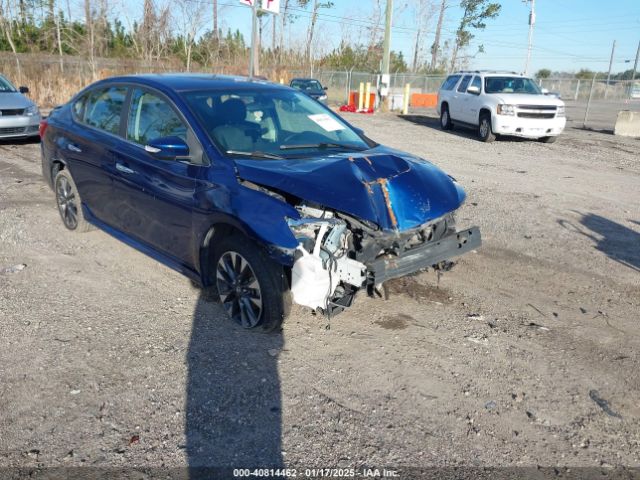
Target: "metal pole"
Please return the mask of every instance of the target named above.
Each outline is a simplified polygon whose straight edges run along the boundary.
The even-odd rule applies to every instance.
[[[261,0],[252,0],[252,37],[250,53],[249,78],[253,78],[254,76],[258,74],[259,68],[259,52],[256,52],[257,40],[257,22],[258,2]]]
[[[588,99],[583,122],[583,128],[586,128],[586,123],[588,119],[588,116],[594,88],[594,86],[597,74],[594,73],[593,80],[592,78],[591,86]]]
[[[633,68],[631,81],[632,83],[635,79],[636,72],[640,55],[640,41],[639,41],[636,55],[635,59],[634,68]]]
[[[615,39],[613,42],[610,60],[607,78],[604,95],[604,98],[606,98],[611,75],[612,65],[614,57],[616,43]]]
[[[390,55],[391,33],[392,22],[393,4],[393,0],[387,0],[386,9],[385,29],[383,49],[383,57],[382,74],[389,74],[390,64]]]
[[[533,36],[533,31],[535,23],[535,0],[531,0],[531,8],[529,16],[529,22],[528,43],[527,54],[524,72],[525,75],[528,75],[528,72],[531,55]]]

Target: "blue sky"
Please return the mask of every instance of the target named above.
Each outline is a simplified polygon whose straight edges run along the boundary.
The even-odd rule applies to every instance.
[[[614,72],[632,68],[640,36],[640,0],[536,0],[537,15],[530,71],[534,72],[542,67],[554,70],[577,71],[582,68],[603,71],[607,70],[613,40],[617,40],[613,68]],[[484,45],[485,53],[478,54],[471,61],[470,67],[523,70],[526,54],[529,5],[521,0],[500,0],[502,11],[497,19],[488,21],[486,32],[478,33],[465,54],[472,56],[480,43]],[[367,37],[374,23],[376,0],[334,0],[334,8],[322,11],[318,23],[319,38],[317,42],[318,51],[326,51],[336,46],[345,35],[353,41]],[[395,0],[395,12],[392,48],[403,52],[407,60],[413,58],[416,26],[415,15],[407,5],[412,0]],[[250,23],[250,9],[239,5],[239,0],[219,0],[223,27],[239,28],[249,39]],[[299,16],[290,28],[291,42],[301,45],[309,22],[309,12],[295,11]],[[444,37],[453,37],[461,13],[456,0],[450,0],[455,6],[447,10]],[[428,35],[422,43],[426,55],[433,40],[434,18]],[[270,25],[265,22],[264,42],[270,43]],[[384,8],[385,0],[377,0]]]

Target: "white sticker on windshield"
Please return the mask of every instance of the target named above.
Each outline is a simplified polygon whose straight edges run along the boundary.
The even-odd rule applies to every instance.
[[[315,114],[313,115],[309,115],[308,118],[313,121],[326,131],[329,132],[338,131],[346,128],[328,114]]]

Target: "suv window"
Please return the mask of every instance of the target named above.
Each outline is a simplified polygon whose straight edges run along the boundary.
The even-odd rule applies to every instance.
[[[120,126],[120,119],[124,102],[127,92],[127,88],[123,86],[112,87],[96,90],[90,93],[88,97],[84,97],[73,106],[76,113],[83,113],[83,117],[79,118],[86,124],[113,134],[118,134]],[[80,102],[85,105],[79,105],[79,112],[77,109]]]
[[[470,75],[466,75],[461,82],[457,89],[458,92],[465,92],[471,80],[472,76]]]
[[[481,77],[477,76],[475,76],[472,81],[470,85],[471,86],[477,87],[480,92],[481,90],[482,84]]]
[[[185,124],[166,101],[154,94],[140,89],[135,89],[131,97],[131,101],[128,124],[127,125],[127,139],[141,145],[145,145],[150,141],[160,137],[175,136],[187,141],[187,128]]]
[[[441,87],[442,90],[452,90],[460,78],[462,76],[458,75],[451,75],[444,81]]]

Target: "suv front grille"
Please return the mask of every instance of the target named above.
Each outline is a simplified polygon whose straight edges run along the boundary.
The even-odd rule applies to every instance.
[[[517,116],[522,118],[549,119],[554,118],[556,114],[557,107],[553,105],[517,105]]]
[[[551,105],[517,105],[517,108],[521,110],[540,110],[555,111],[557,110],[557,106]]]
[[[546,119],[550,119],[555,117],[555,112],[553,113],[547,113],[525,112],[519,112],[518,111],[517,116],[523,118],[529,118]]]

